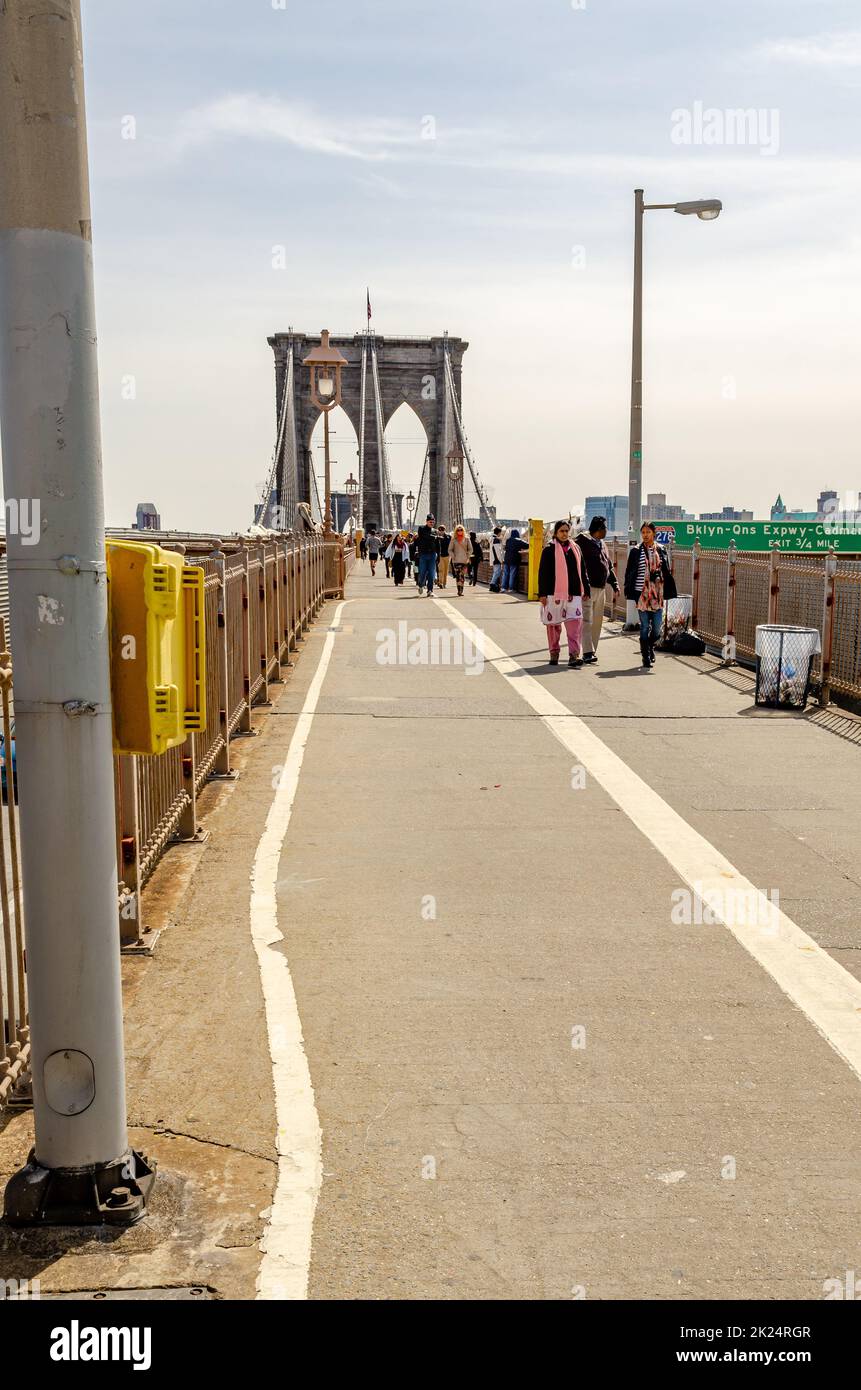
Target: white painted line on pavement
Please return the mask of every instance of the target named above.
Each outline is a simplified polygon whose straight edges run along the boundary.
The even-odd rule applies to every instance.
[[[472,638],[474,643],[568,751],[572,753],[687,884],[707,902],[750,894],[761,904],[761,920],[773,923],[773,929],[724,920],[724,925],[814,1025],[831,1046],[861,1078],[861,983],[773,904],[713,846],[699,834],[585,724],[480,629],[463,617],[447,600],[434,599],[449,619]]]
[[[339,604],[324,641],[319,663],[304,700],[256,852],[251,875],[250,924],[262,980],[276,1103],[278,1170],[276,1188],[261,1245],[263,1255],[257,1281],[258,1300],[288,1299],[301,1300],[307,1297],[313,1223],[321,1181],[321,1132],[292,979],[284,952],[270,949],[285,939],[277,921],[277,879],[281,853],[290,822],[305,751],[335,639],[335,630],[347,599]]]

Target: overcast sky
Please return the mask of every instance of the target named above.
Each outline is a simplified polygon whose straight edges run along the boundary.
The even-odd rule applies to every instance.
[[[817,0],[585,0],[327,0],[83,0],[108,520],[128,524],[139,499],[156,501],[168,526],[243,528],[269,465],[274,437],[274,369],[266,335],[291,325],[308,332],[360,330],[368,284],[378,333],[426,335],[448,331],[469,340],[463,375],[464,421],[479,466],[502,515],[561,513],[591,492],[627,492],[633,188],[641,184],[652,203],[719,196],[725,212],[711,224],[660,210],[646,214],[644,488],[700,511],[732,503],[765,515],[779,489],[794,507],[812,508],[820,488],[861,488],[858,452],[861,22],[857,4]],[[395,482],[415,487],[414,450],[393,448]],[[336,484],[355,459],[355,444],[340,433]],[[759,113],[739,131],[730,113],[741,107]]]

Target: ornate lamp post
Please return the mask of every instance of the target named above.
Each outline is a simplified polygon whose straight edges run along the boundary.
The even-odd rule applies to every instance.
[[[408,525],[408,530],[412,531],[413,512],[416,502],[416,498],[411,490],[405,499],[405,503],[407,507],[409,520]]]
[[[313,349],[303,361],[303,365],[309,367],[311,400],[324,414],[325,489],[325,507],[324,532],[328,536],[332,531],[329,432],[329,412],[341,403],[341,370],[347,361],[338,349],[330,346],[328,330],[322,330],[320,346]]]
[[[355,524],[356,509],[357,507],[358,481],[353,475],[351,471],[344,484],[344,490],[349,499],[350,505],[350,509],[351,535]]]
[[[462,521],[460,514],[462,510],[462,479],[464,455],[456,441],[446,456],[449,485],[449,525],[453,525],[458,521]]]

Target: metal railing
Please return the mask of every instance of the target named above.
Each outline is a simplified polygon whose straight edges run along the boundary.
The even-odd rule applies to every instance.
[[[270,685],[280,678],[280,668],[318,612],[327,592],[327,569],[337,568],[337,557],[327,558],[326,550],[339,548],[319,535],[251,543],[231,539],[180,542],[151,532],[147,537],[169,549],[183,550],[188,561],[204,568],[204,605],[206,640],[206,729],[189,735],[183,745],[158,756],[120,756],[115,759],[121,943],[128,947],[141,941],[142,932],[140,893],[170,843],[199,839],[198,796],[208,778],[229,776],[231,740],[251,730],[251,708],[269,702]]]
[[[2,808],[0,812],[0,893],[2,897],[2,926],[0,930],[0,1107],[6,1102],[14,1088],[27,1080],[30,1054],[18,834],[16,809],[11,656],[7,646],[5,621],[0,617],[0,696],[2,700],[2,725],[4,764]]]
[[[861,561],[840,558],[833,552],[817,555],[795,555],[772,548],[771,553],[705,550],[696,545],[691,551],[673,547],[671,563],[679,592],[692,594],[692,624],[710,647],[718,649],[724,660],[752,663],[755,659],[755,629],[760,623],[780,623],[815,628],[820,632],[822,652],[814,661],[813,678],[819,690],[820,704],[827,705],[834,693],[851,702],[861,701]],[[629,547],[623,540],[607,542],[621,589]],[[607,609],[611,617],[625,618],[625,599],[620,595]]]

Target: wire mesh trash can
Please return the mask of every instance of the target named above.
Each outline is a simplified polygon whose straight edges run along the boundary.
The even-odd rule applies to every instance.
[[[693,600],[692,595],[681,594],[671,599],[666,599],[664,603],[662,629],[658,645],[661,649],[670,647],[675,638],[690,628],[692,613]]]
[[[755,705],[775,707],[804,708],[810,690],[812,665],[815,657],[821,650],[820,633],[814,628],[765,624],[756,627],[756,682]]]

